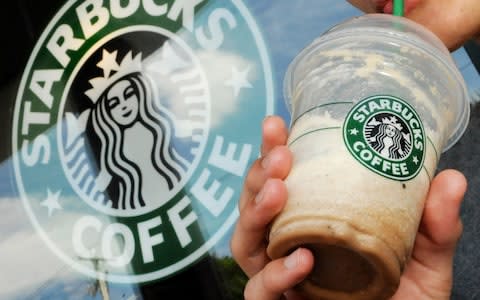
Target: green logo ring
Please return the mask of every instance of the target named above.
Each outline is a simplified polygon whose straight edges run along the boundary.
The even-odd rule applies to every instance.
[[[375,95],[359,101],[350,111],[345,119],[343,127],[343,136],[346,147],[356,160],[372,171],[380,175],[394,180],[405,181],[416,177],[422,168],[425,157],[425,144],[426,139],[425,132],[421,119],[413,107],[406,101],[397,97],[388,95]]]

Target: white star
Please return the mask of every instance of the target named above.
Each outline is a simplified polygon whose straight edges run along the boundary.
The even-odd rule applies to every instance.
[[[355,128],[351,129],[350,130],[350,134],[353,135],[357,135],[359,131]]]
[[[231,86],[233,90],[235,98],[239,95],[240,91],[240,89],[245,88],[252,88],[252,86],[250,82],[249,82],[247,78],[248,76],[248,72],[250,71],[250,67],[248,66],[245,70],[241,71],[238,70],[237,67],[233,66],[231,70],[232,75],[230,79],[227,80],[223,83],[227,86]]]
[[[418,158],[415,156],[413,158],[413,162],[416,164],[420,163],[419,162]]]
[[[102,56],[102,60],[96,64],[98,67],[104,70],[104,77],[107,78],[109,77],[112,70],[117,71],[119,70],[119,66],[116,60],[117,54],[117,50],[116,50],[111,53],[104,49],[103,48]]]
[[[61,191],[58,191],[54,193],[52,193],[50,189],[47,188],[47,198],[39,204],[48,208],[48,214],[50,218],[55,210],[59,210],[62,209],[58,201]]]

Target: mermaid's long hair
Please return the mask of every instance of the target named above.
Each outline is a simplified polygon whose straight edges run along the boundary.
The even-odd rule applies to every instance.
[[[146,206],[141,192],[142,180],[142,173],[138,166],[128,159],[123,152],[125,126],[120,125],[115,122],[107,105],[108,88],[97,102],[92,111],[90,119],[92,128],[98,140],[100,151],[96,156],[99,168],[104,169],[111,175],[112,179],[107,189],[113,208],[122,209],[133,209]],[[154,102],[147,80],[139,73],[132,73],[120,79],[129,81],[134,89],[139,101],[139,109],[136,122],[141,122],[153,135],[154,146],[151,152],[147,154],[157,172],[164,178],[170,191],[174,188],[175,184],[179,183],[187,168],[187,161],[179,155],[171,145],[172,138],[174,134],[174,123],[164,108]]]
[[[393,127],[395,133],[392,138],[393,144],[388,150],[388,154],[390,159],[399,159],[405,157],[405,152],[402,146],[403,138],[401,132],[397,129]],[[387,137],[386,128],[390,125],[381,123],[383,124],[378,125],[378,131],[374,137],[375,141],[371,144],[373,148],[380,153],[385,147],[384,139]]]

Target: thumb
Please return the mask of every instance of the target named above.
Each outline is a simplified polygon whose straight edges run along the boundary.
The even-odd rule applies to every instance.
[[[465,177],[459,171],[445,170],[437,175],[432,181],[426,202],[421,224],[416,238],[411,260],[408,264],[402,277],[398,291],[392,299],[449,299],[452,285],[453,259],[456,245],[462,231],[462,224],[459,216],[460,206],[467,186]]]
[[[415,258],[423,263],[428,267],[433,270],[446,267],[451,269],[451,264],[456,245],[462,233],[462,223],[459,216],[461,203],[465,194],[467,186],[467,182],[463,174],[454,170],[446,170],[439,173],[432,182],[425,205],[424,211],[415,247]]]

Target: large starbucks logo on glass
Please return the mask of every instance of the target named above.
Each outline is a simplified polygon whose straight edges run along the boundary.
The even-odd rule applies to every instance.
[[[155,27],[131,26],[128,32],[123,31],[107,37],[110,41],[141,33],[153,41],[159,38],[158,53],[149,54],[156,61],[152,64],[143,61],[141,52],[134,54],[130,50],[121,58],[116,46],[101,42],[102,47],[95,52],[102,55],[91,55],[81,65],[67,95],[67,99],[74,99],[78,91],[82,97],[86,100],[76,114],[70,111],[64,114],[65,122],[58,131],[63,169],[72,186],[87,203],[98,210],[114,216],[131,216],[140,215],[162,206],[181,190],[193,173],[204,150],[205,143],[208,138],[211,99],[207,77],[196,57],[187,46],[170,33]],[[86,90],[83,79],[90,75],[98,70],[98,77],[89,78]]]
[[[366,167],[383,176],[397,180],[407,180],[416,176],[421,169],[425,155],[425,135],[422,123],[417,113],[406,101],[396,97],[383,95],[366,98],[355,105],[346,118],[343,128],[343,134],[346,146],[353,156]]]
[[[182,270],[202,257],[224,237],[238,217],[236,204],[247,168],[257,156],[259,146],[251,132],[257,132],[265,115],[273,113],[272,75],[265,46],[252,17],[240,1],[217,2],[211,1],[109,1],[69,1],[52,20],[36,45],[23,76],[16,101],[13,140],[15,173],[19,191],[31,221],[50,248],[61,258],[82,273],[116,282],[146,282],[170,276]]]

